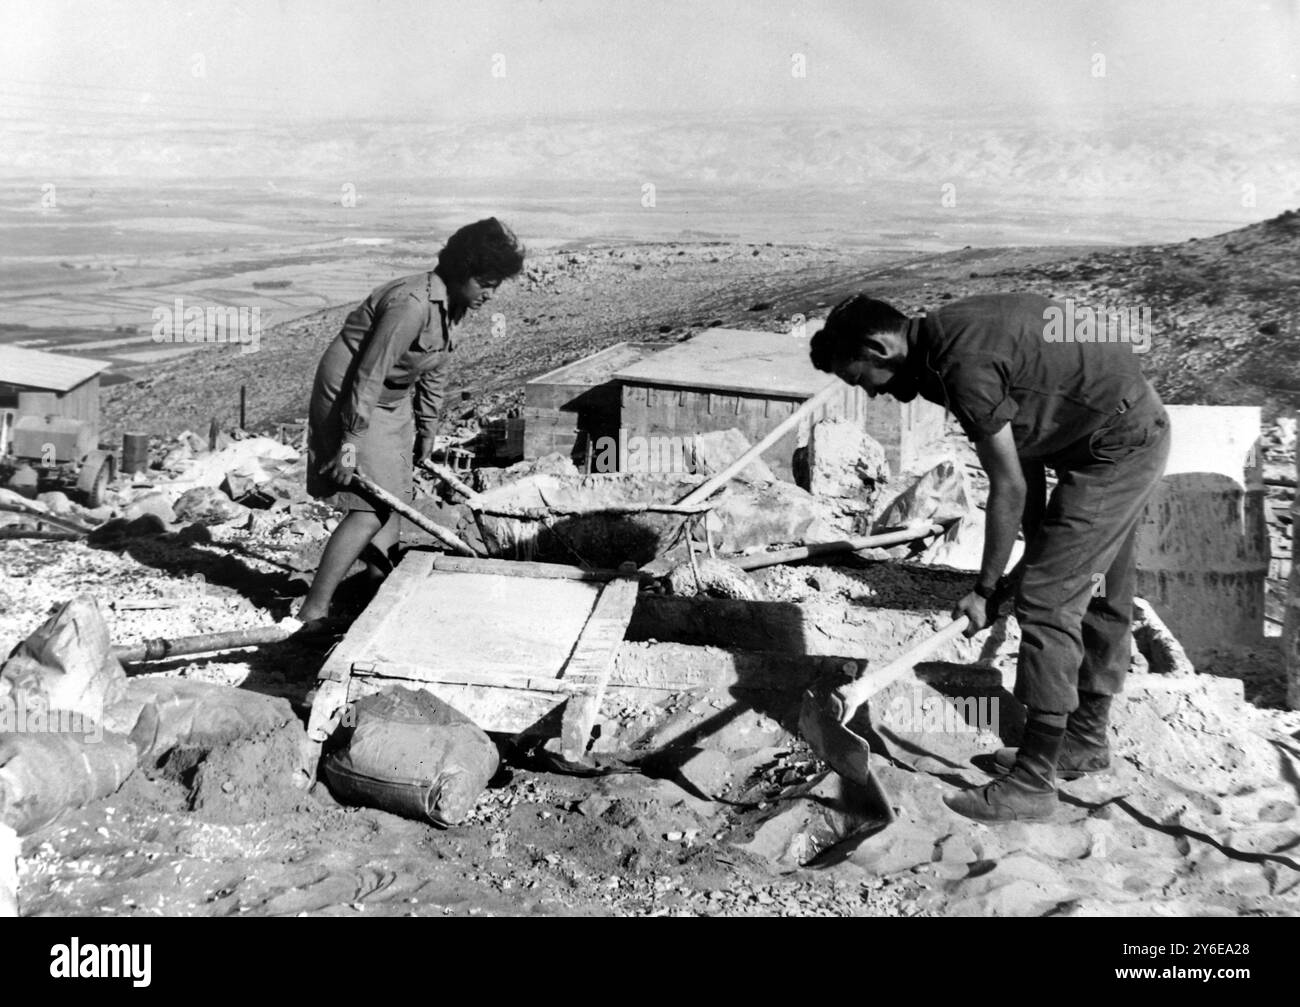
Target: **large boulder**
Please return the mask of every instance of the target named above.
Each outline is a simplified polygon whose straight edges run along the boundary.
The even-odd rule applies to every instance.
[[[689,443],[693,449],[693,461],[695,474],[710,476],[722,471],[751,448],[752,444],[739,429],[732,428],[696,435]],[[756,458],[735,475],[735,479],[744,482],[774,482],[776,477],[770,468],[761,458]]]
[[[208,525],[215,525],[238,521],[248,521],[248,509],[232,500],[218,489],[210,486],[199,486],[188,490],[179,497],[173,506],[176,518],[180,522]]]
[[[808,441],[808,490],[816,496],[860,498],[872,495],[877,487],[889,479],[890,472],[885,449],[858,424],[842,418],[823,419],[813,425]]]

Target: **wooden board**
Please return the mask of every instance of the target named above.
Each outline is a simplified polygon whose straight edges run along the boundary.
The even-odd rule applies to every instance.
[[[621,576],[618,570],[588,569],[560,564],[528,561],[515,561],[487,558],[479,558],[439,554],[433,560],[434,569],[441,571],[483,573],[512,577],[528,577],[542,579],[566,579],[588,581],[609,581]]]
[[[584,757],[620,644],[623,639],[637,600],[639,580],[635,576],[609,582],[602,592],[560,679],[576,688],[566,703],[561,730],[561,752],[565,759],[576,762]]]
[[[564,666],[598,598],[602,585],[578,580],[534,577],[503,577],[488,573],[443,572],[437,569],[434,553],[408,552],[326,662],[320,677],[344,681],[358,661],[416,665],[437,672],[530,674],[554,678]]]
[[[635,576],[610,581],[605,573],[591,574],[554,564],[518,564],[494,560],[462,561],[426,552],[409,552],[324,665],[320,678],[349,685],[350,697],[380,680],[417,682],[467,715],[486,730],[516,733],[573,699],[569,733],[574,737],[590,735],[617,651],[635,606],[638,582]]]
[[[801,400],[810,397],[826,384],[827,375],[816,370],[809,359],[809,340],[784,333],[721,329],[708,329],[687,341],[680,343],[617,372],[614,377],[625,384],[640,384],[664,387],[708,389],[735,394],[787,397]]]
[[[616,690],[615,708],[663,703],[675,692],[716,692],[733,697],[761,692],[793,694],[840,658],[807,656],[809,642],[799,606],[780,603],[750,603],[637,596],[637,580],[630,577],[591,581],[572,578],[594,575],[559,564],[537,564],[463,558],[413,550],[408,553],[327,661],[311,721],[311,737],[317,744],[331,732],[343,705],[384,687],[403,685],[432,692],[488,731],[551,737],[566,759],[580,761],[591,742],[606,693]],[[723,642],[769,653],[744,653],[682,643],[633,643],[636,637],[663,640],[676,634],[694,644]],[[727,632],[737,621],[744,632]]]

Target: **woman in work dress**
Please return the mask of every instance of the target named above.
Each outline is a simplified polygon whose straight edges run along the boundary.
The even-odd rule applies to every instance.
[[[333,497],[346,513],[326,546],[311,587],[296,617],[306,625],[327,619],[334,592],[355,561],[365,553],[372,577],[378,579],[387,571],[389,550],[397,543],[400,517],[387,507],[348,487],[356,469],[402,501],[413,499],[413,465],[427,460],[432,450],[445,383],[448,355],[454,348],[454,329],[468,311],[486,304],[497,285],[521,271],[524,251],[511,231],[493,217],[461,228],[449,239],[432,271],[394,280],[376,289],[352,312],[324,354],[317,369],[310,406],[308,445],[308,492],[316,498]]]

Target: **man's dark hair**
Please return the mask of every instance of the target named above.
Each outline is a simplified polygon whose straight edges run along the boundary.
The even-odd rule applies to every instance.
[[[888,303],[857,293],[841,302],[832,309],[823,327],[812,337],[810,351],[812,363],[820,371],[833,372],[837,363],[849,361],[866,356],[866,341],[871,335],[900,329],[907,321],[907,317]]]
[[[439,254],[438,273],[445,282],[459,282],[469,279],[491,282],[500,282],[519,273],[523,266],[525,250],[511,230],[494,217],[463,226],[453,234]]]

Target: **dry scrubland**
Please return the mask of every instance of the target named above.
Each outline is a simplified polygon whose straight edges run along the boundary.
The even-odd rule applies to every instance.
[[[1267,418],[1300,405],[1300,354],[1295,351],[1300,310],[1300,213],[1290,212],[1272,220],[1208,239],[1103,251],[1072,249],[972,249],[882,263],[880,254],[824,247],[728,243],[590,246],[547,253],[530,259],[526,276],[507,285],[487,310],[469,321],[449,387],[471,393],[466,406],[494,412],[522,402],[522,384],[529,378],[623,339],[675,341],[711,325],[785,331],[796,314],[817,315],[851,292],[863,289],[913,312],[934,308],[951,299],[983,292],[1028,290],[1094,305],[1150,306],[1155,330],[1145,365],[1168,402],[1264,405]],[[258,353],[242,355],[234,348],[210,347],[162,365],[131,385],[115,386],[104,396],[109,441],[130,425],[163,434],[205,428],[213,414],[231,418],[241,383],[249,388],[249,427],[305,417],[313,367],[352,305],[334,307],[269,331]],[[505,320],[504,336],[492,336],[490,315],[499,312]]]

